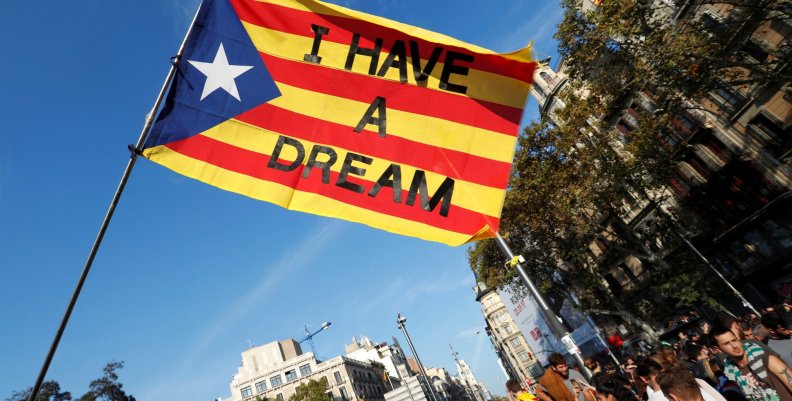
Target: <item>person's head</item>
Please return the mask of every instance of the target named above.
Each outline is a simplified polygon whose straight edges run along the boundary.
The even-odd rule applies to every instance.
[[[707,348],[699,344],[689,343],[685,345],[685,353],[689,361],[693,362],[704,359],[708,359],[708,353]]]
[[[506,387],[508,391],[514,394],[521,392],[523,389],[518,381],[513,379],[511,379],[506,382]]]
[[[595,358],[591,357],[587,357],[584,361],[584,366],[588,369],[593,373],[599,372],[600,368],[598,361]]]
[[[753,338],[757,341],[763,341],[770,336],[769,330],[763,325],[759,324],[755,326],[752,328]]]
[[[662,371],[662,366],[656,362],[650,359],[644,359],[638,364],[635,372],[639,378],[639,380],[648,386],[652,387],[652,389],[657,390],[659,389],[656,382],[656,377],[658,373]]]
[[[786,324],[783,320],[781,316],[778,312],[773,311],[764,314],[761,319],[762,325],[768,329],[770,337],[774,339],[787,339],[792,337],[792,331],[786,328]]]
[[[567,362],[563,355],[556,353],[552,353],[548,358],[549,366],[552,370],[561,376],[567,379],[569,372],[569,367]]]
[[[716,317],[715,321],[715,325],[732,330],[735,335],[738,339],[742,339],[742,331],[739,325],[738,320],[736,317],[726,312],[719,312]]]
[[[738,324],[740,328],[742,334],[742,338],[745,339],[753,339],[752,325],[749,321],[742,319],[744,320],[738,320]]]
[[[744,356],[744,352],[741,341],[737,337],[730,329],[722,327],[716,327],[711,330],[709,334],[713,345],[717,346],[720,351],[732,358],[736,360],[741,360]]]
[[[695,329],[692,329],[687,332],[687,336],[691,342],[699,343],[702,335],[701,331],[699,329],[693,328]]]
[[[631,385],[628,379],[621,375],[617,374],[610,374],[597,382],[596,388],[598,401],[638,401],[635,395],[630,388]]]
[[[665,367],[677,364],[679,362],[677,357],[676,352],[673,348],[668,346],[664,346],[654,355],[653,359],[665,368]]]
[[[703,401],[701,389],[690,371],[684,367],[678,366],[673,366],[658,374],[657,381],[663,393],[669,401]]]

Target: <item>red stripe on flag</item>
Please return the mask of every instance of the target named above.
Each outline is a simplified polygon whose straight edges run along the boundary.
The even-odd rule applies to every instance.
[[[467,153],[419,143],[393,135],[387,137],[387,147],[383,142],[383,138],[378,137],[378,133],[367,130],[357,133],[351,127],[303,115],[268,104],[264,104],[237,117],[236,119],[274,132],[320,144],[330,144],[353,152],[410,166],[458,179],[500,189],[505,188],[509,179],[510,164],[496,161]]]
[[[248,0],[230,0],[238,15],[243,21],[287,33],[309,37],[314,37],[310,27],[312,23],[327,27],[331,31],[322,39],[349,46],[352,40],[352,34],[357,33],[361,35],[360,47],[373,47],[373,42],[367,38],[383,38],[383,51],[389,50],[396,40],[404,41],[409,53],[408,40],[417,41],[422,60],[426,60],[432,53],[437,44],[407,34],[393,29],[362,20],[303,11],[278,5]],[[517,79],[532,84],[535,63],[527,63],[506,58],[500,55],[475,53],[467,49],[455,46],[443,46],[445,51],[453,51],[475,57],[475,69]],[[445,54],[442,54],[439,61],[445,60]],[[310,49],[305,49],[308,54]]]
[[[253,178],[285,185],[300,191],[324,196],[348,204],[390,216],[427,224],[444,230],[473,235],[488,223],[492,227],[499,226],[499,218],[488,216],[451,204],[448,218],[439,215],[440,203],[432,213],[420,209],[420,197],[416,197],[415,205],[409,206],[405,204],[408,190],[402,190],[402,204],[394,203],[393,198],[393,191],[385,186],[376,197],[370,197],[367,193],[374,183],[351,175],[346,180],[366,187],[364,193],[357,193],[334,184],[338,178],[338,173],[330,171],[330,184],[323,184],[321,180],[322,174],[321,169],[313,169],[308,179],[300,178],[304,165],[290,172],[285,172],[267,167],[270,155],[258,153],[237,147],[200,135],[195,136],[167,144],[168,148],[185,156],[228,170],[249,176]],[[403,187],[409,188],[412,177],[403,177],[402,183]],[[282,164],[289,165],[291,161],[281,160]],[[429,188],[430,195],[437,188]]]
[[[261,54],[266,66],[275,81],[308,90],[367,103],[371,102],[378,96],[386,94],[387,108],[434,117],[496,132],[516,137],[522,113],[521,109],[474,99],[445,92],[364,75],[348,73],[344,70],[339,70],[302,62],[283,59],[278,57]]]

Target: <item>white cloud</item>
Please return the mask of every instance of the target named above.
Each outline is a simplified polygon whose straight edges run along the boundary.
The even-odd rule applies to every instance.
[[[263,270],[255,285],[236,299],[234,303],[226,308],[206,325],[206,329],[201,331],[202,335],[198,337],[187,348],[190,352],[182,358],[178,367],[165,377],[161,377],[155,382],[143,386],[139,399],[177,399],[186,394],[196,392],[193,386],[183,391],[175,387],[173,383],[195,383],[195,374],[211,376],[215,379],[216,373],[209,368],[197,368],[201,359],[209,348],[238,322],[244,318],[263,302],[266,296],[282,285],[288,277],[315,263],[338,234],[343,224],[337,220],[328,220],[314,231],[313,235],[305,237],[303,241],[290,248],[283,250],[279,259]]]
[[[357,316],[364,316],[375,311],[389,310],[396,307],[405,308],[428,295],[434,296],[454,291],[460,288],[472,287],[473,283],[472,275],[462,275],[448,273],[439,277],[416,276],[412,278],[400,276],[389,280],[386,286],[372,288],[345,303],[344,309],[355,308]],[[398,306],[394,303],[398,299]]]

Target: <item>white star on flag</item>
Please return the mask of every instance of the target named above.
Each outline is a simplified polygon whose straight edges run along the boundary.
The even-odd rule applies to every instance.
[[[201,101],[217,89],[222,89],[238,100],[241,101],[235,81],[236,78],[254,66],[234,65],[229,65],[222,42],[212,63],[189,60],[187,61],[206,76],[206,80],[201,97]]]

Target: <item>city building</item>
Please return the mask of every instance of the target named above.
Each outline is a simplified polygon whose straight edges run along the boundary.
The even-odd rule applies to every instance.
[[[385,401],[433,401],[427,384],[423,376],[417,375],[408,377],[403,380],[403,385],[384,394]]]
[[[324,377],[327,381],[327,392],[334,401],[384,401],[384,394],[387,390],[383,381],[385,366],[377,362],[365,362],[343,356],[339,356],[320,362],[311,352],[303,353],[299,343],[292,339],[288,339],[250,348],[242,353],[242,364],[232,378],[230,385],[231,396],[223,401],[252,401],[258,398],[285,401],[295,393],[298,386],[311,380],[319,381]]]
[[[464,359],[459,358],[458,354],[452,346],[451,351],[457,367],[459,380],[462,386],[466,388],[471,399],[475,401],[489,401],[492,397],[487,388],[481,383],[479,383],[472,371]]]
[[[497,291],[479,282],[473,289],[476,295],[476,300],[481,303],[481,310],[487,326],[486,333],[489,336],[499,358],[499,363],[507,377],[522,381],[527,384],[534,382],[542,375],[543,371],[525,337],[510,314]]]
[[[695,230],[679,232],[678,236],[690,241],[690,250],[700,253],[731,281],[749,301],[757,305],[771,304],[792,294],[792,151],[792,84],[787,78],[764,82],[751,75],[757,71],[784,77],[791,51],[792,20],[787,12],[767,10],[746,19],[746,11],[731,4],[657,0],[663,2],[664,20],[681,30],[695,28],[694,20],[708,27],[741,23],[743,36],[735,36],[732,57],[744,83],[735,85],[722,83],[704,97],[691,103],[690,108],[673,119],[674,132],[665,139],[678,153],[680,160],[668,186],[662,190],[662,203],[650,202],[645,197],[629,195],[614,215],[595,214],[604,231],[614,232],[613,226],[625,227],[647,243],[648,249],[666,257],[672,256],[675,250],[652,238],[660,214],[678,218],[685,213],[695,215],[701,223]],[[591,257],[609,262],[600,272],[607,287],[620,299],[627,300],[638,293],[657,302],[663,301],[646,293],[652,282],[652,271],[634,256],[609,246],[613,239],[603,235],[590,244]],[[532,96],[537,100],[541,114],[557,125],[562,125],[556,111],[565,106],[559,95],[569,83],[563,61],[555,71],[547,62],[537,68]],[[636,91],[631,99],[625,99],[623,109],[608,120],[613,130],[620,133],[623,143],[629,142],[631,132],[638,127],[638,114],[657,110],[656,99],[650,81],[645,90]],[[588,0],[581,0],[580,6],[583,11],[592,11],[598,3]],[[736,299],[723,302],[739,311],[741,304]],[[761,71],[739,67],[743,65],[758,65]],[[593,77],[598,65],[591,65]]]
[[[365,336],[361,336],[359,341],[353,336],[352,343],[345,345],[346,357],[361,361],[374,361],[384,365],[389,377],[394,378],[399,381],[412,375],[408,367],[407,357],[396,339],[392,338],[393,344],[388,344],[387,342],[375,343]]]

